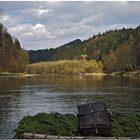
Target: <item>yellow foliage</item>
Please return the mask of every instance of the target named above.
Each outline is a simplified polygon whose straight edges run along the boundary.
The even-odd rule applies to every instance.
[[[29,72],[27,73],[38,74],[74,74],[83,73],[102,72],[103,70],[103,68],[100,61],[98,64],[95,60],[88,61],[76,60],[58,60],[60,61],[41,62],[33,64],[28,65],[27,71]]]

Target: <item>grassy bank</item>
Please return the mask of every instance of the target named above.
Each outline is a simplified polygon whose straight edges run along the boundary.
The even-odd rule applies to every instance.
[[[70,60],[61,60],[61,61],[45,62],[41,62],[33,64],[28,65],[27,72],[31,74],[70,74],[87,73],[99,73],[103,72],[103,67],[101,62],[97,62],[94,60],[90,61]]]
[[[33,133],[44,134],[62,136],[76,136],[80,135],[78,124],[78,120],[77,116],[69,114],[61,115],[63,114],[53,113],[49,114],[45,113],[40,113],[34,116],[29,116],[25,117],[19,122],[18,127],[15,131],[16,132],[15,137],[16,138],[23,138],[23,134],[24,132]],[[136,136],[139,137],[140,135],[140,114],[132,113],[128,113],[126,114],[119,114],[111,117],[111,122],[112,126],[111,133],[113,137],[132,137]]]
[[[135,71],[126,72],[122,71],[112,72],[111,75],[114,76],[131,76],[129,77],[134,76],[140,76],[140,70],[137,70]]]
[[[0,72],[0,76],[17,77],[21,76],[23,77],[30,76],[43,75],[41,74],[52,75],[72,75],[89,76],[95,76],[95,75],[99,76],[103,75],[120,76],[124,76],[133,77],[135,76],[140,77],[140,69],[138,69],[135,71],[126,72],[124,71],[118,71],[110,73],[104,73],[103,68],[104,70],[103,65],[101,61],[98,62],[94,60],[87,61],[81,60],[61,60],[57,61],[41,62],[40,62],[27,65],[27,68],[25,72],[21,73],[16,73],[4,72]]]

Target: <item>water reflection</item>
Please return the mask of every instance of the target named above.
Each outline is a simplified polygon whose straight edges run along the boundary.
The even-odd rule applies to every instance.
[[[40,112],[49,112],[56,111],[62,113],[77,113],[77,104],[95,101],[103,101],[108,105],[109,110],[134,111],[139,111],[140,107],[140,79],[138,78],[119,77],[103,76],[84,77],[70,76],[35,76],[37,77],[14,78],[0,77],[0,138],[12,138],[13,134],[12,132],[16,127],[18,122],[23,116],[28,115],[32,115],[36,114]]]

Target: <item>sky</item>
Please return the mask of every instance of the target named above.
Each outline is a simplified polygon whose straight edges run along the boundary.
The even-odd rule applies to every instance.
[[[31,49],[35,50],[38,49],[55,48],[60,46],[73,40],[78,39],[84,40],[97,34],[100,32],[101,33],[111,29],[120,29],[124,27],[127,28],[134,28],[140,25],[140,1],[135,2],[121,1],[110,1],[106,2],[96,1],[98,2],[92,1],[61,1],[61,2],[53,0],[54,1],[34,2],[28,1],[23,2],[15,1],[16,2],[10,1],[11,2],[5,1],[0,1],[0,23],[7,27],[9,33],[13,36],[19,39],[21,44],[22,48],[29,50]]]

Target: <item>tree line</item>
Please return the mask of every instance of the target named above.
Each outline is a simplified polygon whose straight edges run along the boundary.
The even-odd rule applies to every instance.
[[[29,49],[28,54],[26,50],[22,49],[19,41],[8,33],[6,28],[1,24],[0,25],[0,71],[5,72],[24,72],[28,63],[28,55],[29,57],[29,63],[33,63],[41,61],[46,61],[69,60],[81,60],[81,56],[87,56],[86,59],[89,60],[95,60],[97,63],[100,62],[102,63],[102,69],[104,72],[109,73],[116,71],[134,71],[139,68],[140,64],[140,26],[137,27],[133,29],[131,28],[127,29],[123,28],[119,30],[114,30],[106,31],[105,33],[94,35],[88,39],[81,42],[80,38],[54,49],[36,50],[30,50]]]
[[[28,56],[27,52],[23,49],[22,49],[19,40],[15,38],[10,35],[7,31],[6,27],[3,26],[3,24],[0,24],[0,72],[24,72],[28,63]]]
[[[93,36],[86,40],[82,41],[78,39],[64,45],[55,49],[36,50],[32,50],[28,51],[30,63],[32,63],[40,61],[49,61],[60,60],[64,59],[69,60],[76,59],[80,59],[82,54],[88,55],[87,56],[87,60],[91,60],[94,59],[97,61],[102,61],[104,71],[108,73],[115,71],[132,71],[137,69],[140,65],[140,26],[139,26],[134,29],[131,28],[127,29],[123,28],[119,30],[109,30],[102,34],[93,35]]]

